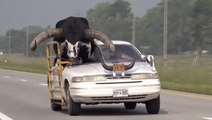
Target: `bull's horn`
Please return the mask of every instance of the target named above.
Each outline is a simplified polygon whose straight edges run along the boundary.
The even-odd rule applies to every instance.
[[[109,70],[107,71],[112,71],[113,70],[113,66],[106,65],[106,64],[103,59],[102,57],[101,59],[101,63],[104,69]]]
[[[115,47],[111,40],[110,40],[108,36],[107,36],[101,32],[96,30],[88,29],[86,29],[85,32],[86,38],[95,38],[101,41],[113,52],[115,51]]]
[[[58,28],[53,28],[46,30],[35,37],[31,43],[30,47],[32,51],[34,51],[40,43],[48,39],[49,38],[53,37],[57,37],[61,36],[62,32],[62,29]]]
[[[131,69],[134,65],[136,61],[136,59],[132,59],[134,60],[128,65],[125,65],[125,70],[127,70]]]

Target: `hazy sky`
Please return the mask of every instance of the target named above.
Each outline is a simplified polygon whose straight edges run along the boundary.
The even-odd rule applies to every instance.
[[[86,15],[86,11],[92,8],[95,8],[96,4],[101,2],[108,1],[114,1],[112,0],[0,0],[0,35],[5,35],[6,31],[11,28],[20,29],[28,25],[37,25],[42,26],[44,27],[50,25],[52,28],[58,20],[63,19],[70,16],[84,16]],[[151,8],[161,1],[162,0],[128,0],[131,4],[132,5],[133,13],[137,16],[143,16],[149,8]]]

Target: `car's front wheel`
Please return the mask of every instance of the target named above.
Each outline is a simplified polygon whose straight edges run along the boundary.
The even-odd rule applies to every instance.
[[[62,108],[60,104],[55,104],[53,100],[51,100],[51,109],[54,111],[60,111]]]
[[[71,97],[70,94],[69,85],[67,85],[66,88],[66,99],[67,107],[67,111],[69,115],[79,115],[80,114],[81,104],[79,103],[74,102]]]
[[[124,103],[125,109],[132,110],[136,108],[137,103],[135,102],[126,102]]]
[[[158,98],[148,101],[145,103],[147,112],[150,114],[158,114],[160,109],[160,96],[156,97]]]

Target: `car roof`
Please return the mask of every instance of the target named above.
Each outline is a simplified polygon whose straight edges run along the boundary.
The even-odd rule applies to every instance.
[[[123,44],[127,45],[131,45],[131,43],[126,41],[120,40],[112,40],[113,44],[122,44],[123,46]],[[96,44],[99,45],[103,45],[103,42],[100,41],[95,39]]]

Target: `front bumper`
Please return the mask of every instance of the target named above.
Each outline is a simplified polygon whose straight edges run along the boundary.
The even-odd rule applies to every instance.
[[[96,82],[78,83],[73,83],[71,87],[70,88],[70,92],[72,99],[76,102],[88,104],[89,103],[111,103],[130,102],[144,102],[153,99],[157,98],[160,93],[160,81],[157,79],[151,79],[149,80],[144,80],[132,81],[134,80],[126,81],[121,80],[111,81],[102,82],[94,83]],[[127,96],[121,97],[114,97],[114,90],[118,90],[119,89],[123,89],[127,90]]]

